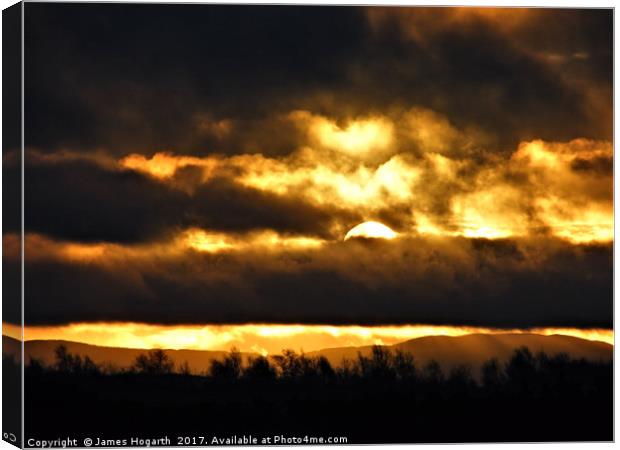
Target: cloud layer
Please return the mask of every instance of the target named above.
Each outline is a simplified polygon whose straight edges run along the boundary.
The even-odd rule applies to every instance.
[[[236,252],[213,253],[197,251],[182,242],[157,247],[149,246],[128,249],[122,246],[79,247],[69,248],[30,235],[26,250],[29,255],[26,270],[29,288],[26,293],[26,313],[30,324],[62,323],[84,321],[120,321],[166,323],[316,323],[349,324],[423,323],[510,327],[555,326],[611,327],[612,296],[611,245],[574,246],[563,241],[494,241],[457,238],[410,238],[391,241],[345,241],[310,249],[283,245],[277,249],[259,246]]]
[[[199,154],[217,152],[285,154],[294,149],[286,134],[264,132],[260,142],[237,133],[226,133],[227,122],[261,133],[266,117],[300,109],[332,114],[342,120],[395,107],[423,106],[446,116],[460,127],[477,126],[487,132],[499,148],[510,150],[519,142],[537,139],[567,141],[580,137],[611,140],[612,125],[612,10],[386,8],[221,6],[61,5],[37,4],[29,6],[26,72],[28,144],[39,148],[105,148],[118,154],[176,149]]]
[[[200,5],[93,5],[27,4],[25,212],[27,323],[39,325],[105,321],[187,324],[260,322],[343,324],[444,324],[490,327],[611,327],[612,316],[613,173],[612,122],[612,12],[608,10],[204,6]],[[343,239],[349,230],[364,221],[378,221],[394,230],[393,240]],[[19,222],[5,222],[5,266],[17,271]],[[19,161],[6,151],[2,167],[7,180],[19,180]],[[4,319],[17,321],[17,310]]]

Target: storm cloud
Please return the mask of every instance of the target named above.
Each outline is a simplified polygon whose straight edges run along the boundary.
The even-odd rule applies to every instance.
[[[421,324],[505,327],[612,327],[613,295],[612,11],[603,9],[527,9],[95,4],[25,4],[25,160],[26,322],[33,325],[112,321],[169,324],[297,323],[306,324]],[[11,219],[3,229],[7,273],[18,273],[20,221]],[[5,148],[4,180],[18,182],[21,168],[13,148]],[[388,234],[349,238],[348,231],[365,222],[380,222]],[[16,309],[5,320],[19,322]]]
[[[509,150],[522,140],[540,139],[565,141],[580,137],[611,139],[612,40],[611,10],[498,9],[494,10],[419,8],[270,6],[136,5],[64,5],[28,4],[26,46],[26,72],[28,145],[51,150],[62,148],[107,149],[118,154],[172,149],[204,155],[212,152],[243,153],[250,151],[287,153],[295,149],[276,127],[259,149],[255,142],[204,124],[206,120],[220,125],[229,121],[245,129],[263,130],[266,119],[299,108],[328,114],[343,119],[397,107],[416,105],[438,111],[459,126],[476,125],[489,134],[498,148]]]
[[[266,229],[274,229],[284,233],[328,236],[332,221],[341,217],[354,224],[359,218],[356,214],[329,207],[322,209],[296,199],[241,186],[228,179],[216,178],[202,184],[190,194],[131,170],[108,169],[90,161],[61,161],[61,162],[28,164],[25,197],[25,232],[43,233],[56,238],[87,242],[115,242],[126,243],[152,241],[188,227],[197,227],[235,232]],[[16,222],[4,227],[6,231],[17,231],[20,225]],[[186,168],[176,176],[186,179],[191,176]],[[15,164],[4,172],[9,175],[21,168]]]
[[[575,246],[562,242],[469,240],[458,238],[447,240],[409,239],[399,242],[350,241],[333,244],[320,250],[272,254],[261,252],[215,255],[191,252],[171,257],[139,257],[129,254],[102,254],[100,260],[63,261],[33,256],[27,264],[26,275],[31,287],[26,293],[26,314],[31,324],[58,324],[81,321],[124,321],[167,324],[238,323],[407,324],[466,325],[500,327],[610,327],[612,323],[612,246]]]

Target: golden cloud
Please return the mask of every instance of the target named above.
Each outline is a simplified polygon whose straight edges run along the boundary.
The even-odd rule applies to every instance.
[[[567,142],[547,142],[539,140],[521,143],[512,155],[501,156],[484,150],[484,137],[475,130],[458,130],[440,115],[429,110],[415,108],[402,113],[353,119],[339,125],[336,120],[303,111],[294,111],[287,117],[308,132],[305,140],[294,153],[283,157],[269,157],[259,154],[202,157],[157,153],[150,157],[134,154],[119,160],[120,167],[146,173],[164,182],[189,191],[215,177],[224,177],[249,188],[299,199],[314,205],[343,208],[361,214],[365,220],[375,220],[398,213],[391,226],[398,224],[400,234],[426,233],[495,239],[544,233],[576,242],[609,241],[613,239],[613,218],[611,164],[613,154],[611,142],[580,139]],[[200,168],[202,176],[188,188],[178,177],[179,170],[188,166]],[[335,224],[333,236],[344,236],[352,224]]]
[[[80,264],[92,263],[114,267],[121,262],[146,262],[159,259],[173,259],[182,257],[193,251],[208,253],[221,253],[248,252],[271,253],[317,249],[324,245],[326,241],[310,237],[281,235],[272,231],[264,231],[234,234],[210,231],[196,228],[190,228],[180,232],[168,239],[143,244],[83,243],[55,240],[39,234],[29,233],[25,235],[26,252],[30,262],[60,260]],[[5,249],[19,248],[20,236],[16,234],[7,234],[3,237]],[[4,253],[7,260],[20,260],[19,252],[10,251]]]
[[[294,111],[289,116],[290,120],[303,129],[309,136],[311,145],[345,153],[357,159],[372,160],[380,160],[392,146],[394,135],[394,126],[391,120],[382,116],[374,116],[366,118],[359,118],[350,121],[343,125],[339,125],[336,121],[323,116],[311,114],[307,111]]]

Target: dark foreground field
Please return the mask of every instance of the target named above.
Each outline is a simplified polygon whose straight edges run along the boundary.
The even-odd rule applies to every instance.
[[[348,443],[378,443],[441,442],[613,440],[612,362],[597,363],[571,359],[565,355],[550,357],[543,354],[533,355],[526,348],[518,349],[505,365],[492,360],[484,365],[480,379],[474,379],[466,366],[444,374],[436,363],[418,368],[410,355],[375,348],[370,357],[363,357],[335,369],[323,357],[311,358],[288,352],[277,358],[255,358],[249,366],[242,366],[240,357],[234,352],[221,362],[214,363],[209,374],[191,375],[185,367],[176,367],[163,353],[151,352],[138,359],[130,370],[105,370],[89,361],[59,350],[56,364],[46,368],[35,361],[27,367],[25,380],[26,438],[51,439],[66,437],[119,439],[137,436],[149,438],[169,437],[175,446],[180,436],[212,438],[246,435],[261,437],[279,435],[301,437],[346,437]],[[4,360],[5,368],[10,371],[11,361]]]

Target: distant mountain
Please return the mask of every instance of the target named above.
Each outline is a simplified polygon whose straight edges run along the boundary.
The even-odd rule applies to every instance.
[[[390,346],[389,350],[400,350],[413,354],[417,367],[422,367],[432,360],[437,361],[446,371],[458,365],[469,365],[472,369],[478,369],[487,360],[494,357],[503,362],[507,360],[516,348],[527,346],[533,354],[542,351],[550,355],[566,353],[573,358],[584,358],[592,361],[609,360],[613,358],[613,346],[604,342],[592,341],[564,335],[506,334],[473,334],[455,337],[443,336],[431,336],[414,339]],[[97,346],[68,341],[52,340],[35,340],[26,342],[25,348],[26,362],[32,357],[40,359],[46,364],[52,364],[54,360],[54,350],[60,345],[65,345],[71,353],[88,356],[98,364],[110,364],[121,369],[132,365],[136,357],[148,350]],[[178,365],[186,361],[194,373],[207,372],[213,359],[221,359],[228,353],[223,351],[180,350],[164,350]],[[344,359],[355,360],[359,354],[370,355],[372,346],[356,347],[329,348],[314,352],[308,352],[308,356],[324,355],[334,367],[340,365]],[[19,354],[19,341],[3,335],[3,354]],[[244,360],[257,354],[242,353]],[[477,376],[477,370],[472,373]]]
[[[417,366],[421,367],[433,360],[437,361],[445,371],[459,365],[468,365],[473,368],[478,368],[487,360],[494,357],[503,362],[510,358],[515,349],[524,346],[528,347],[532,353],[543,351],[549,355],[554,355],[560,353],[566,353],[573,358],[583,358],[594,361],[609,360],[613,358],[613,346],[604,342],[587,340],[565,335],[545,335],[522,333],[504,333],[500,334],[474,334],[459,336],[430,336],[418,338],[399,343],[388,347],[392,350],[399,350],[410,353],[414,356]],[[330,348],[310,353],[308,355],[324,355],[332,365],[340,365],[343,359],[355,360],[359,353],[368,356],[371,352],[372,346],[356,347]]]
[[[55,349],[61,345],[65,345],[70,353],[88,356],[97,364],[110,365],[117,368],[125,368],[131,366],[138,355],[148,352],[149,350],[113,347],[107,347],[60,340],[32,340],[25,343],[25,354],[26,364],[32,358],[37,358],[47,365],[53,364],[55,357]],[[201,373],[209,370],[211,363],[214,359],[223,359],[228,352],[224,351],[178,350],[166,349],[165,351],[178,366],[186,361],[194,373]],[[3,335],[3,354],[19,354],[19,341]],[[257,355],[249,353],[242,353],[244,360]]]

